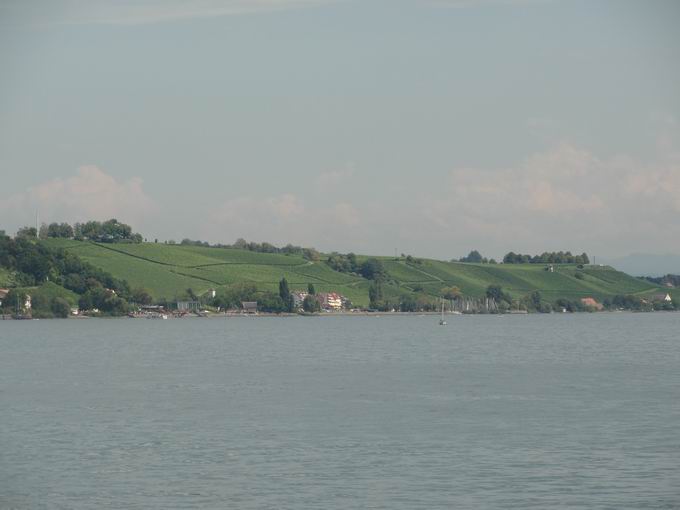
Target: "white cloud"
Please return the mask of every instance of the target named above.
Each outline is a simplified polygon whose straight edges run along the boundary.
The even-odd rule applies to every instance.
[[[363,232],[362,216],[359,210],[352,204],[345,202],[322,201],[313,203],[305,202],[296,196],[289,193],[276,196],[264,197],[241,197],[227,200],[214,208],[207,214],[207,220],[202,226],[201,235],[206,238],[222,241],[234,240],[240,237],[255,241],[267,241],[276,244],[294,243],[309,246],[342,248],[342,244]]]
[[[330,0],[142,0],[138,1],[128,0],[64,0],[38,5],[30,0],[5,4],[2,8],[4,12],[3,17],[6,22],[46,24],[113,24],[128,25],[163,22],[192,18],[206,18],[254,12],[261,12],[311,6],[323,3]]]
[[[395,249],[423,256],[447,258],[463,255],[473,248],[480,249],[488,256],[498,256],[510,250],[528,252],[551,250],[586,251],[603,255],[643,250],[651,252],[680,252],[680,160],[660,155],[658,161],[644,164],[624,155],[603,158],[581,147],[566,142],[531,155],[516,165],[498,169],[476,168],[453,168],[441,186],[415,189],[406,197],[399,195],[395,200],[363,201],[348,194],[336,194],[338,186],[351,177],[351,172],[330,172],[319,177],[315,194],[237,198],[226,202],[205,226],[204,236],[216,240],[232,240],[242,236],[252,240],[311,245],[321,249],[386,254]]]
[[[32,224],[35,212],[39,211],[41,219],[46,222],[57,221],[73,222],[94,219],[102,220],[114,217],[137,226],[144,224],[146,216],[157,211],[156,203],[144,192],[142,180],[136,177],[122,183],[95,166],[82,166],[75,175],[67,178],[57,178],[39,184],[24,191],[2,199],[0,203],[0,213],[3,219],[3,224]]]
[[[356,207],[348,203],[342,202],[336,204],[331,211],[327,219],[333,223],[347,227],[356,227],[360,225],[361,221],[361,214]]]
[[[492,241],[496,246],[524,250],[547,249],[595,249],[610,253],[621,249],[630,250],[642,245],[651,251],[680,250],[680,162],[675,159],[644,165],[624,156],[602,159],[587,151],[565,142],[551,150],[533,155],[516,167],[493,170],[466,168],[455,169],[450,172],[446,198],[434,199],[424,206],[427,219],[444,230],[454,231],[462,238]]]

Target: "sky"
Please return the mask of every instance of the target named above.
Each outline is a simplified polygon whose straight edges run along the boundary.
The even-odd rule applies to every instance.
[[[40,217],[43,222],[117,218],[152,240],[189,238],[228,243],[238,238],[315,247],[320,250],[390,255],[400,253],[444,259],[458,258],[473,249],[496,259],[509,251],[528,253],[566,249],[610,258],[635,253],[680,255],[680,7],[677,1],[575,0],[116,0],[0,0],[0,228],[10,233]]]

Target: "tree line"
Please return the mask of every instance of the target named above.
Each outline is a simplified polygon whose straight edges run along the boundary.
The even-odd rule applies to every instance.
[[[496,264],[497,262],[494,258],[488,259],[487,257],[483,257],[478,250],[473,250],[466,256],[462,257],[458,260],[459,262],[478,263],[483,263]]]
[[[196,240],[192,240],[188,238],[183,238],[179,244],[181,245],[198,246],[219,248],[232,249],[238,249],[261,253],[292,255],[301,256],[306,259],[312,261],[319,261],[320,255],[316,249],[309,247],[304,247],[288,244],[282,247],[278,247],[268,242],[249,242],[242,238],[237,239],[233,244],[226,244],[220,243],[212,244],[206,241]],[[167,244],[176,244],[173,240]]]
[[[114,218],[109,220],[101,222],[92,220],[84,223],[76,223],[72,226],[68,223],[57,223],[43,224],[38,231],[35,227],[22,227],[17,233],[16,237],[31,239],[63,238],[67,239],[84,240],[99,242],[116,243],[120,242],[139,243],[143,241],[143,237],[139,233],[134,233],[129,225],[120,222]]]
[[[508,264],[576,264],[581,265],[590,263],[590,259],[585,252],[580,255],[574,255],[569,251],[566,252],[560,251],[558,252],[543,252],[542,254],[533,256],[525,254],[518,254],[510,252],[504,256],[503,263]]]
[[[643,279],[661,286],[680,287],[680,275],[666,274],[665,276],[659,277],[649,277],[651,276],[640,277]]]

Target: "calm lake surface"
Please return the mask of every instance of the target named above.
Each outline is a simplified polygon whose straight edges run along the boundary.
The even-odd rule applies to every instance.
[[[124,508],[128,509],[257,508],[374,508],[397,509],[470,508],[680,508],[680,314],[611,314],[450,317],[448,326],[440,327],[436,316],[194,319],[161,321],[135,320],[0,321],[0,508]]]

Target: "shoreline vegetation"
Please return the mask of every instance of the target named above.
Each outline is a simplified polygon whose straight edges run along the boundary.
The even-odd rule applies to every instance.
[[[440,317],[440,312],[405,312],[393,311],[383,312],[363,310],[356,311],[305,313],[282,313],[260,312],[256,314],[246,314],[238,312],[213,312],[205,314],[194,314],[178,315],[168,314],[167,320],[194,319],[257,319],[290,318],[301,317],[299,318],[366,317],[380,318],[391,317]],[[161,319],[161,317],[151,317],[140,315],[135,316],[125,315],[70,315],[66,317],[32,317],[28,316],[20,317],[0,314],[0,321],[29,320],[56,320],[60,319],[77,320],[88,320],[93,319],[100,320],[113,319],[117,320],[136,319]],[[516,315],[523,316],[536,315],[536,312],[529,312],[525,310],[513,310],[503,313],[486,314],[478,313],[461,313],[444,312],[444,316],[450,321],[452,317],[461,316],[471,316],[492,315],[496,317],[503,317],[509,315]],[[646,313],[659,312],[670,313],[663,310],[642,311],[630,310],[593,310],[592,313]],[[551,312],[543,315],[567,315],[577,313],[589,313],[587,312]],[[676,312],[680,310],[671,310],[670,312]]]
[[[629,276],[608,266],[592,264],[587,254],[574,255],[570,252],[544,252],[539,255],[508,253],[499,263],[473,250],[467,256],[447,261],[419,258],[411,255],[379,256],[319,252],[313,248],[288,245],[281,247],[239,239],[233,244],[213,244],[193,240],[149,242],[129,226],[112,219],[103,222],[93,221],[72,225],[65,223],[22,228],[13,238],[0,231],[0,318],[134,317],[228,316],[243,315],[272,316],[305,315],[321,316],[399,314],[439,314],[443,308],[447,314],[509,314],[614,311],[672,311],[680,309],[679,276],[673,275],[657,278]]]
[[[297,317],[304,318],[363,317],[383,318],[390,317],[440,317],[440,312],[412,312],[390,311],[383,312],[362,310],[351,311],[307,313],[282,313],[260,312],[256,314],[246,314],[239,312],[213,312],[205,314],[188,314],[180,316],[167,313],[167,320],[196,319],[238,319],[293,318]],[[161,319],[161,317],[118,315],[71,315],[65,318],[69,320],[113,319],[117,320],[134,319]],[[512,310],[507,312],[490,314],[476,313],[459,313],[445,312],[443,316],[448,319],[458,316],[490,316],[503,317],[508,315],[517,316],[523,316],[536,315],[537,313],[524,310]],[[622,310],[593,310],[586,312],[555,312],[545,313],[540,315],[564,315],[586,313],[665,313],[680,312],[680,310],[671,310],[667,311],[661,310],[641,311],[620,309]],[[64,318],[52,317],[31,317],[27,316],[18,318],[11,315],[0,315],[0,321],[29,320],[55,320]]]

